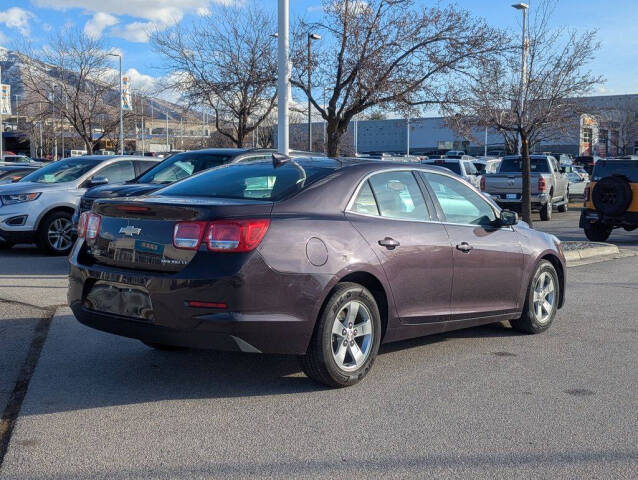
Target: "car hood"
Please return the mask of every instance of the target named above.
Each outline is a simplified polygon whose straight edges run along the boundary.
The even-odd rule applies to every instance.
[[[139,196],[153,192],[165,186],[161,184],[114,184],[112,185],[103,185],[92,188],[84,194],[85,198],[105,198],[128,197]]]
[[[18,182],[0,185],[0,195],[22,193],[42,192],[49,191],[70,190],[76,188],[75,182],[66,182],[53,184],[51,183],[25,182]]]

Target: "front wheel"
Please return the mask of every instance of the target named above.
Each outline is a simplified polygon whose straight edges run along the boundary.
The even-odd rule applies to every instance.
[[[599,242],[605,242],[609,237],[611,233],[613,228],[599,223],[588,223],[584,228],[584,232],[586,236],[590,241]]]
[[[37,233],[37,242],[39,247],[43,250],[54,255],[67,255],[70,251],[74,242],[73,231],[72,214],[66,211],[58,211],[50,214],[42,220]]]
[[[526,300],[521,317],[515,320],[511,320],[510,323],[514,329],[527,333],[540,333],[548,329],[552,323],[557,311],[560,295],[560,286],[557,273],[554,267],[549,261],[543,260],[539,264],[529,285]]]
[[[331,387],[341,387],[353,385],[363,379],[372,367],[380,345],[381,327],[380,315],[375,299],[365,287],[357,284],[343,282],[335,288],[319,319],[306,355],[300,357],[301,366],[306,375],[315,381]]]

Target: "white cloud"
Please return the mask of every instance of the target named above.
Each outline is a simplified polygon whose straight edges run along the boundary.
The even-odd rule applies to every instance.
[[[18,7],[12,7],[4,11],[0,11],[0,24],[5,24],[9,28],[15,28],[24,36],[29,36],[30,32],[30,28],[29,21],[34,17],[33,13]]]
[[[101,37],[104,30],[109,27],[116,25],[119,21],[116,17],[110,14],[102,12],[96,12],[90,20],[86,22],[84,29],[84,33],[90,37],[97,39]]]
[[[113,29],[111,33],[115,36],[123,38],[131,42],[143,43],[148,42],[151,32],[155,29],[163,29],[170,25],[159,24],[152,22],[132,22],[120,28]]]

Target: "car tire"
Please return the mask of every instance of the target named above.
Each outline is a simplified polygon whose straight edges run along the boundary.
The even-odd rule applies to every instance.
[[[553,207],[552,200],[551,198],[541,207],[540,212],[540,219],[543,221],[550,221],[552,216],[552,211]]]
[[[321,313],[306,354],[300,357],[301,367],[308,377],[319,383],[336,388],[354,385],[363,379],[371,369],[379,349],[381,333],[381,323],[379,310],[376,302],[369,290],[359,284],[344,282],[336,286]]]
[[[166,351],[177,351],[184,350],[187,348],[179,346],[178,346],[159,343],[142,341],[145,345],[149,347],[157,350]]]
[[[510,321],[511,326],[517,330],[526,333],[535,334],[540,333],[546,330],[551,326],[556,314],[560,297],[560,285],[557,273],[553,265],[548,261],[542,260],[537,267],[529,284],[527,292],[526,299],[521,317]]]
[[[52,255],[67,255],[73,246],[74,240],[72,230],[73,225],[72,220],[72,213],[65,211],[56,211],[46,216],[40,223],[37,234],[37,244],[39,248]]]
[[[567,212],[569,208],[569,191],[567,191],[564,197],[564,203],[557,208],[558,212],[563,213]]]
[[[588,240],[596,242],[605,242],[609,237],[613,229],[613,228],[604,224],[598,223],[587,223],[584,228],[584,232]]]
[[[631,203],[633,194],[630,184],[624,177],[616,176],[611,176],[604,178],[597,182],[594,187],[592,193],[592,199],[594,207],[599,211],[608,216],[615,216],[623,214],[627,209]]]

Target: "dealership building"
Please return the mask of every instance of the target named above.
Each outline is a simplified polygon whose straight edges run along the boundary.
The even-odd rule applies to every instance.
[[[425,154],[442,150],[463,150],[472,154],[483,154],[486,143],[488,151],[504,151],[504,140],[502,135],[491,131],[475,131],[470,138],[466,138],[447,126],[444,117],[428,117],[409,119],[361,120],[351,123],[342,144],[342,151],[347,154],[355,151],[361,153],[406,153],[408,141],[411,154]],[[533,146],[533,150],[539,152],[547,151],[577,155],[596,154],[604,157],[638,152],[638,136],[635,130],[629,133],[635,137],[626,139],[621,138],[626,129],[622,128],[621,117],[632,111],[634,115],[638,115],[638,94],[584,97],[575,100],[581,102],[588,113],[574,116],[572,125],[568,126],[567,132]],[[295,124],[290,126],[291,149],[307,149],[307,124]],[[321,122],[313,122],[313,148],[321,151],[325,136],[325,125]],[[619,151],[619,145],[628,146],[629,151]]]

